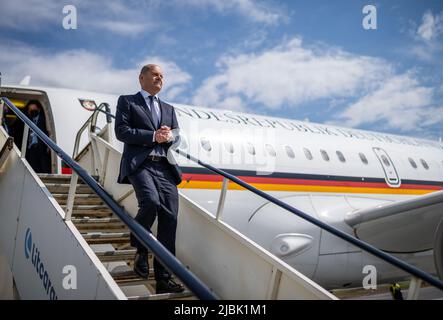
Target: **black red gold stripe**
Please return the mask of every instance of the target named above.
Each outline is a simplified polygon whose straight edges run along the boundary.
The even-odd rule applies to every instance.
[[[241,170],[224,170],[261,190],[270,191],[318,192],[349,193],[368,193],[391,194],[425,194],[434,191],[443,189],[443,181],[403,180],[400,187],[396,188],[391,187],[386,183],[384,178],[342,176],[307,174],[277,172],[267,175],[257,175],[255,171]],[[186,167],[182,167],[183,175],[183,181],[179,188],[206,189],[217,189],[221,188],[223,177],[203,168]],[[230,183],[228,188],[240,190],[244,188],[234,183]]]

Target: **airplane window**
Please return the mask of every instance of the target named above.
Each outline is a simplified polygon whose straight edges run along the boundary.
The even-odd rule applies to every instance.
[[[411,165],[414,169],[417,169],[417,165],[415,161],[411,158],[408,158],[409,161]]]
[[[320,150],[322,157],[325,161],[329,161],[330,160],[329,156],[325,150]]]
[[[285,149],[287,154],[289,158],[294,158],[295,156],[293,149],[289,146],[285,146]]]
[[[429,169],[429,167],[426,161],[422,159],[420,159],[420,161],[424,168],[427,170]]]
[[[312,160],[313,158],[312,154],[309,149],[305,148],[303,148],[305,155],[308,160]]]
[[[208,151],[208,152],[212,150],[211,144],[209,140],[207,138],[203,137],[202,139],[201,137],[201,145],[204,150]]]
[[[345,162],[346,161],[344,156],[341,151],[336,150],[338,151],[336,151],[337,156],[341,162]]]
[[[230,153],[234,153],[234,149],[233,144],[229,142],[225,142],[225,145],[224,143],[226,151],[228,151]]]
[[[255,155],[256,151],[255,153],[255,148],[253,144],[248,142],[247,144],[247,148],[248,152],[252,155]]]
[[[364,164],[368,164],[368,161],[366,157],[363,153],[359,153],[360,158],[361,160]]]
[[[275,149],[269,144],[266,144],[265,146],[268,153],[270,155],[273,157],[277,156],[276,155]]]
[[[381,158],[383,162],[386,166],[390,166],[390,163],[386,156],[382,154],[381,157]]]

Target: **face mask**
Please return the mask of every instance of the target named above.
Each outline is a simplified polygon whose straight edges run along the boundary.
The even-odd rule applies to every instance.
[[[29,112],[29,113],[31,117],[35,117],[39,114],[39,110],[36,110],[34,109]]]

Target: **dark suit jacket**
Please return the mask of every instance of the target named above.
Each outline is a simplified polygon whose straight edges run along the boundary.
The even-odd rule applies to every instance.
[[[124,149],[120,165],[120,171],[117,183],[130,184],[127,177],[136,171],[140,165],[144,162],[153,149],[158,143],[153,141],[153,136],[156,129],[153,123],[152,116],[143,97],[140,92],[134,95],[123,95],[119,97],[117,107],[115,123],[115,134],[118,140],[124,142]],[[174,108],[170,105],[164,102],[159,100],[161,116],[160,126],[165,125],[173,129],[179,128]],[[182,180],[180,168],[176,165],[169,164],[175,180],[174,183],[178,185]],[[159,144],[164,148],[166,155],[173,142]]]
[[[18,148],[21,149],[23,137],[24,125],[23,121],[21,121],[18,117],[15,124],[13,127],[12,132],[12,136],[14,137],[14,141],[15,141]],[[43,112],[40,112],[39,118],[37,122],[37,127],[43,131],[48,136],[48,132],[46,127],[46,123],[45,116]],[[47,147],[39,138],[38,141],[38,147],[46,152]],[[30,118],[30,116],[26,114],[29,118]]]

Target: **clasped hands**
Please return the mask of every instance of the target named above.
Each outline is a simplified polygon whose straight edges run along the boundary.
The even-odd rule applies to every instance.
[[[155,132],[155,141],[159,143],[162,143],[170,141],[172,138],[173,137],[171,129],[167,126],[161,126],[161,128],[156,131]]]

